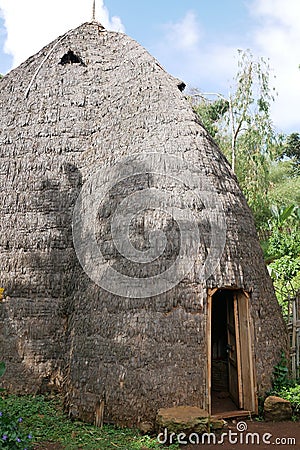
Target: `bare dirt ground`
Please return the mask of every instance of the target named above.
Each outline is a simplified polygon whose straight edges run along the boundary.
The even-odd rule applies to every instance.
[[[217,443],[211,442],[210,446],[206,443],[197,445],[186,445],[182,446],[182,449],[189,450],[212,450],[213,448],[223,450],[246,450],[246,448],[253,450],[270,450],[270,448],[277,449],[294,450],[300,450],[300,422],[281,422],[279,423],[269,422],[245,421],[247,428],[248,429],[240,433],[237,429],[237,423],[229,423],[228,430],[223,430],[229,434],[223,438],[225,442],[221,443],[221,436],[217,436]],[[255,432],[255,436],[251,434]]]
[[[56,443],[44,442],[39,444],[34,447],[35,449],[36,450],[63,450],[63,448],[60,444]]]

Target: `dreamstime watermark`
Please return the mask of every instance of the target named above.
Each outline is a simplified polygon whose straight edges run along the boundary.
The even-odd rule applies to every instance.
[[[237,423],[235,431],[230,429],[220,435],[211,432],[207,432],[202,434],[193,432],[189,434],[183,433],[169,433],[167,429],[163,429],[165,430],[157,436],[158,443],[170,445],[177,443],[180,445],[194,444],[201,445],[221,445],[225,444],[236,445],[272,445],[295,446],[297,445],[295,437],[276,437],[275,439],[271,433],[267,433],[249,432],[247,423],[242,421]]]
[[[93,174],[84,184],[75,205],[72,224],[74,245],[78,259],[86,274],[99,286],[115,295],[134,298],[145,298],[164,293],[174,287],[188,275],[197,263],[197,281],[202,282],[212,275],[222,255],[226,239],[226,222],[222,204],[216,190],[202,170],[175,155],[154,153],[141,153],[122,158],[113,165],[105,167]],[[142,233],[135,233],[135,228],[142,229]]]

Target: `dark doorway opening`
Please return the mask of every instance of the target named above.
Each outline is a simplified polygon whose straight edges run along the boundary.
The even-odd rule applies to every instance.
[[[226,290],[218,290],[212,298],[211,335],[211,387],[212,413],[217,413],[223,411],[235,410],[239,408],[238,365],[237,358],[236,328],[234,308],[234,291]]]
[[[209,412],[220,417],[228,418],[251,412],[257,413],[258,409],[254,349],[254,331],[250,311],[251,295],[245,291],[240,289],[213,288],[208,290],[208,394],[207,403]]]

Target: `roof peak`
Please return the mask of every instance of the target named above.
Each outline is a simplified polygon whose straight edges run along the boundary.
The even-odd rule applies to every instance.
[[[99,25],[104,29],[106,28],[100,23],[96,20],[96,0],[93,0],[92,7],[92,18],[91,23],[95,23]]]
[[[100,29],[105,30],[107,29],[102,25],[104,24],[100,23],[97,19],[92,19],[91,22],[88,22],[81,25],[86,25],[84,24],[92,25],[97,25]]]
[[[96,0],[93,0],[93,4],[92,15],[92,22],[95,21],[96,11]]]

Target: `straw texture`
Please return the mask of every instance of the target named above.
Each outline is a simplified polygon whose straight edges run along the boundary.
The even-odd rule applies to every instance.
[[[4,384],[13,392],[37,392],[50,388],[63,390],[69,415],[93,422],[104,402],[104,420],[120,424],[138,425],[145,421],[153,422],[157,409],[177,405],[191,405],[205,407],[207,387],[206,323],[207,287],[233,287],[251,292],[250,308],[255,331],[255,349],[258,391],[262,393],[270,387],[272,371],[283,349],[287,347],[286,330],[263,259],[251,213],[228,163],[197,118],[182,92],[183,84],[169,75],[146,50],[125,34],[105,31],[101,25],[93,22],[84,24],[55,41],[0,80],[0,287],[5,288],[5,299],[0,304],[0,356],[9,365]],[[227,226],[225,249],[213,275],[205,283],[199,279],[199,272],[209,248],[205,223],[200,230],[202,253],[194,269],[172,290],[152,298],[140,299],[118,297],[102,289],[92,282],[82,269],[75,254],[72,236],[72,216],[75,203],[84,182],[101,167],[109,166],[122,157],[149,151],[176,155],[198,167],[202,177],[213,186],[224,211]],[[133,185],[128,181],[117,186],[100,214],[98,232],[107,237],[107,254],[121,271],[135,277],[141,268],[136,264],[128,264],[111,249],[109,218],[117,204],[135,190],[149,185],[173,191],[174,198],[188,199],[188,192],[160,176],[149,178],[141,176]],[[142,276],[153,275],[173,261],[176,251],[176,225],[169,227],[170,246],[166,256],[146,269]],[[145,221],[162,228],[166,220],[165,216],[153,211]]]

